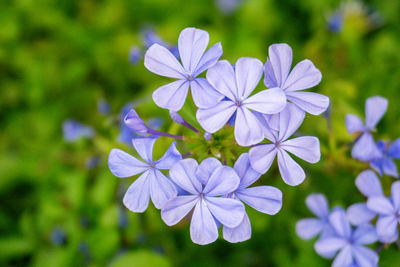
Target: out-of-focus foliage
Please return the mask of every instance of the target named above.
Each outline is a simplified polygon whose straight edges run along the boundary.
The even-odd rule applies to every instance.
[[[0,206],[0,265],[15,266],[144,266],[329,266],[330,262],[319,257],[313,250],[312,243],[299,240],[293,227],[298,219],[310,215],[304,204],[305,197],[313,191],[326,194],[331,203],[346,206],[363,199],[353,184],[356,176],[365,166],[350,158],[348,144],[353,139],[345,130],[344,117],[346,113],[362,114],[366,97],[379,94],[389,99],[389,110],[379,125],[380,137],[394,139],[400,136],[399,116],[400,112],[400,1],[389,0],[365,2],[382,17],[382,25],[373,28],[362,15],[346,18],[341,31],[335,33],[328,30],[327,17],[340,5],[339,1],[304,0],[242,0],[233,12],[221,12],[213,0],[107,0],[102,1],[42,0],[5,0],[0,2]],[[191,243],[187,222],[171,228],[165,225],[155,207],[150,207],[145,214],[133,214],[123,207],[121,199],[131,179],[118,180],[108,171],[106,160],[111,147],[119,147],[131,152],[128,147],[117,142],[119,130],[119,112],[126,103],[133,100],[143,118],[162,117],[164,130],[176,133],[181,129],[172,123],[167,111],[159,109],[151,101],[151,92],[167,80],[145,70],[142,59],[134,67],[128,62],[131,45],[143,48],[143,27],[150,27],[169,44],[176,44],[179,32],[190,25],[209,31],[212,44],[221,40],[224,50],[223,58],[236,62],[237,57],[250,56],[266,60],[268,44],[287,42],[293,47],[295,63],[304,58],[310,58],[322,72],[323,79],[317,90],[331,98],[330,112],[324,117],[307,116],[300,132],[320,137],[322,160],[316,165],[305,164],[307,179],[300,187],[292,188],[282,182],[276,167],[262,178],[262,183],[276,186],[284,192],[283,209],[274,217],[248,210],[253,227],[253,239],[239,244],[230,244],[222,240],[203,247]],[[62,122],[71,117],[94,128],[97,132],[92,140],[81,139],[73,144],[62,139]],[[398,248],[394,245],[381,253],[381,266],[394,266],[400,261]],[[98,113],[97,104],[102,98],[110,103],[112,116]],[[93,156],[98,157],[98,165],[87,168],[87,161]],[[163,139],[158,154],[165,150],[171,141]],[[391,183],[386,176],[382,184]],[[191,114],[182,114],[189,120]]]

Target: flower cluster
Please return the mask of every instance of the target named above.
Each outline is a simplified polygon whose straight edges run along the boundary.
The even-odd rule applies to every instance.
[[[378,266],[378,253],[383,247],[399,240],[398,229],[400,225],[400,181],[393,182],[388,190],[384,190],[376,173],[372,169],[361,171],[355,181],[356,186],[367,201],[353,204],[345,211],[340,207],[336,207],[330,212],[326,198],[321,194],[311,194],[306,200],[307,207],[318,217],[299,220],[296,225],[296,233],[303,239],[310,239],[320,234],[319,238],[315,244],[315,251],[324,258],[331,258],[335,257],[332,266]],[[366,115],[365,125],[357,115],[346,115],[346,126],[349,133],[359,133],[354,143],[351,154],[355,159],[366,162],[381,176],[385,174],[392,177],[398,178],[397,167],[392,159],[400,159],[400,138],[392,143],[381,140],[375,143],[372,133],[386,111],[388,102],[385,98],[378,96],[367,99],[365,111]],[[379,241],[382,245],[375,251],[364,246]],[[390,191],[390,196],[385,196],[384,191]]]
[[[141,174],[129,188],[123,200],[125,206],[133,212],[143,212],[148,206],[150,198],[156,208],[161,210],[161,217],[167,225],[174,225],[191,214],[190,231],[192,242],[204,245],[215,241],[218,237],[218,228],[222,226],[223,238],[230,242],[240,242],[251,238],[251,225],[244,203],[260,212],[271,215],[275,214],[282,208],[282,192],[275,187],[263,185],[251,187],[271,166],[276,155],[280,172],[285,183],[294,186],[304,181],[306,174],[299,164],[295,162],[288,152],[310,163],[317,163],[320,158],[319,140],[315,137],[305,136],[290,138],[302,124],[306,112],[317,116],[328,108],[330,98],[316,93],[304,91],[320,83],[322,75],[310,60],[300,61],[291,71],[292,59],[292,49],[286,44],[274,44],[269,47],[269,55],[264,65],[258,58],[240,57],[233,66],[228,60],[220,60],[223,53],[221,43],[216,43],[207,50],[209,36],[207,32],[196,28],[186,28],[180,34],[178,41],[179,58],[157,42],[149,47],[144,58],[144,66],[153,73],[176,80],[160,87],[151,94],[156,105],[168,110],[173,121],[191,130],[190,135],[178,135],[160,131],[145,123],[133,108],[124,117],[124,125],[134,132],[132,143],[142,161],[119,149],[111,150],[108,163],[111,171],[115,176],[123,178]],[[152,151],[158,137],[172,138],[182,143],[184,149],[187,142],[199,146],[182,154],[178,151],[175,140],[160,160],[153,160]],[[189,91],[196,109],[196,118],[203,131],[190,124],[178,113],[188,102]],[[207,151],[204,157],[195,151]],[[264,86],[259,85],[264,73]],[[243,150],[250,146],[248,153]]]

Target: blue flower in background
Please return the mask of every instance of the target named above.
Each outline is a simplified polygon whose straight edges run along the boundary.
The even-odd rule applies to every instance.
[[[265,74],[264,79],[264,83],[268,88],[277,87],[281,89],[285,94],[288,100],[298,106],[302,110],[314,115],[318,115],[324,112],[329,107],[329,99],[327,96],[311,92],[303,92],[303,90],[311,88],[319,84],[322,77],[321,73],[310,60],[306,59],[296,64],[292,70],[291,69],[293,54],[291,47],[284,43],[279,44],[274,44],[269,46],[268,58],[265,64],[264,69]]]
[[[84,125],[79,122],[75,120],[69,119],[67,119],[63,124],[62,129],[63,127],[63,136],[65,141],[69,142],[73,142],[79,139],[84,137],[88,138],[92,138],[93,137],[95,132],[94,131],[92,127]]]
[[[234,165],[234,169],[240,178],[240,182],[238,188],[233,192],[228,195],[229,197],[240,200],[256,210],[265,214],[274,215],[279,212],[282,206],[282,192],[277,188],[270,186],[262,186],[248,187],[257,180],[258,180],[261,174],[252,169],[250,164],[248,154],[243,152]],[[245,211],[243,220],[237,227],[233,228],[226,226],[223,227],[223,236],[225,240],[233,243],[245,241],[251,238],[251,226],[249,218]],[[208,158],[214,161],[214,166],[216,167],[222,165],[219,161],[213,158]]]
[[[139,48],[135,46],[133,46],[130,48],[129,55],[129,61],[132,65],[136,65],[141,58],[142,56],[142,54]]]
[[[175,197],[166,203],[161,212],[161,216],[164,222],[169,226],[177,224],[180,221],[194,208],[190,228],[190,233],[192,241],[197,244],[204,245],[214,242],[218,237],[218,230],[219,224],[233,228],[237,226],[242,222],[245,211],[245,207],[240,201],[231,198],[221,197],[230,193],[237,189],[240,182],[238,175],[231,167],[225,166],[216,167],[214,160],[204,160],[200,166],[194,159],[184,159],[179,162],[170,169],[170,175],[172,180],[180,187],[190,194]]]
[[[235,127],[234,131],[236,142],[242,146],[249,146],[258,143],[264,139],[262,125],[250,109],[263,113],[271,114],[280,112],[286,106],[286,97],[279,88],[274,88],[262,91],[250,97],[250,95],[258,84],[261,78],[263,65],[258,59],[252,58],[241,58],[237,60],[235,70],[228,61],[224,60],[220,61],[207,71],[207,79],[221,95],[227,98],[208,108],[201,108],[197,110],[196,117],[202,127],[209,133],[214,133],[222,128],[230,119],[235,113]]]
[[[156,43],[147,50],[144,63],[146,68],[152,72],[162,76],[179,79],[178,80],[163,86],[153,92],[153,100],[159,106],[170,110],[177,111],[181,109],[185,101],[190,86],[193,99],[197,107],[207,107],[215,105],[223,97],[203,78],[198,78],[197,76],[215,64],[222,55],[222,48],[220,43],[215,44],[206,53],[205,51],[209,42],[209,36],[207,32],[196,28],[186,28],[181,33],[179,37],[178,44],[179,52],[182,63],[181,65],[174,55],[166,48]]]
[[[328,22],[328,29],[333,32],[336,33],[340,32],[342,30],[343,26],[343,15],[340,13],[342,12],[335,12],[334,14],[329,17]]]
[[[374,172],[370,170],[367,170],[362,172],[357,176],[356,181],[356,185],[360,192],[367,198],[377,196],[383,196],[383,191],[379,179]],[[370,222],[377,214],[377,213],[373,211],[368,208],[366,203],[356,203],[352,205],[347,209],[347,216],[350,222],[354,225],[358,225]]]
[[[319,139],[312,136],[303,136],[287,140],[299,127],[302,123],[304,119],[305,113],[292,103],[288,103],[286,107],[279,115],[279,132],[276,131],[270,128],[267,121],[264,121],[264,135],[271,143],[262,144],[252,147],[249,152],[250,161],[253,169],[261,173],[266,173],[272,164],[276,156],[280,173],[285,183],[292,186],[296,186],[303,182],[306,176],[304,171],[299,164],[292,159],[287,152],[289,152],[302,159],[311,163],[315,163],[319,161],[321,155],[320,150]]]
[[[227,14],[231,14],[235,12],[242,4],[245,1],[243,0],[215,0],[216,5],[217,7],[222,13]]]
[[[345,267],[349,266],[370,267],[376,267],[379,259],[377,253],[371,249],[364,246],[377,241],[377,236],[375,228],[371,225],[367,224],[360,225],[355,229],[352,228],[343,210],[339,209],[332,212],[329,216],[329,222],[334,230],[333,234],[321,238],[316,242],[315,247],[316,251],[321,255],[330,255],[329,258],[336,256],[332,264],[333,267]]]
[[[395,163],[392,159],[400,159],[400,138],[391,143],[381,140],[377,142],[377,148],[381,153],[379,157],[372,158],[370,161],[370,166],[379,173],[380,177],[381,175],[386,174],[393,177],[398,178],[398,174],[397,167]]]
[[[176,196],[177,191],[174,185],[160,170],[166,170],[170,168],[182,158],[179,152],[176,148],[176,142],[173,142],[164,155],[158,161],[153,161],[152,153],[154,144],[158,137],[151,136],[149,137],[137,137],[132,140],[133,146],[144,161],[139,160],[125,152],[119,149],[112,149],[109,155],[108,164],[110,171],[116,176],[122,178],[128,177],[142,173],[129,188],[126,193],[123,200],[125,206],[133,212],[142,212],[146,210],[148,206],[150,196],[155,207],[159,209],[164,205],[166,201]]]
[[[102,99],[101,98],[98,102],[97,107],[100,114],[107,115],[110,113],[110,109],[111,109],[109,104],[106,100]]]
[[[179,51],[177,46],[173,46],[169,45],[160,38],[153,30],[149,29],[145,29],[141,32],[143,33],[144,44],[147,50],[149,48],[154,44],[158,44],[162,46],[167,48],[175,57],[179,59],[180,55],[179,56]]]
[[[135,132],[130,129],[124,122],[124,119],[125,117],[129,112],[132,108],[132,103],[128,103],[130,104],[125,105],[122,110],[120,114],[120,133],[118,137],[118,141],[122,143],[124,143],[130,146],[131,144],[132,146],[132,139],[137,136],[136,135]]]
[[[388,104],[387,99],[379,96],[375,96],[367,99],[365,106],[366,121],[365,126],[358,116],[350,114],[346,116],[346,127],[349,133],[361,132],[360,137],[356,141],[353,147],[351,154],[353,158],[363,161],[367,161],[373,158],[380,157],[380,153],[374,141],[373,137],[371,133],[375,128],[378,123],[386,112]]]
[[[310,194],[306,199],[306,204],[309,209],[317,218],[307,218],[299,220],[296,224],[296,232],[299,237],[305,240],[311,239],[320,234],[322,238],[333,233],[333,229],[330,225],[329,220],[330,211],[327,199],[324,194]],[[326,257],[328,255],[321,255]]]
[[[50,239],[53,244],[57,246],[61,246],[61,245],[65,244],[65,243],[67,239],[66,234],[64,230],[58,227],[57,227],[53,229],[51,233]]]
[[[389,243],[396,241],[398,238],[398,228],[400,224],[400,181],[392,183],[391,190],[391,196],[392,197],[388,198],[383,195],[380,195],[369,197],[367,203],[367,207],[371,210],[375,212],[379,215],[376,225],[378,237],[384,242]]]

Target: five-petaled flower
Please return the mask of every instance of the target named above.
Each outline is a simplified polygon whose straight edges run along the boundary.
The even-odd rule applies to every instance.
[[[392,159],[400,159],[400,137],[391,143],[388,141],[386,142],[380,139],[377,143],[377,147],[381,154],[371,159],[370,160],[370,166],[375,170],[382,176],[384,173],[388,175],[393,177],[398,178],[398,173],[396,165]]]
[[[358,116],[350,114],[346,116],[346,127],[349,133],[360,132],[362,133],[355,143],[352,150],[351,154],[353,158],[363,161],[367,161],[373,158],[379,157],[380,153],[378,149],[375,144],[371,131],[373,131],[377,124],[385,113],[388,105],[388,101],[384,98],[379,96],[374,96],[376,97],[371,97],[366,100],[365,108],[366,120],[365,126]]]
[[[180,221],[194,208],[190,228],[190,232],[191,238],[194,243],[204,245],[214,242],[218,237],[218,230],[219,224],[233,228],[237,226],[242,222],[245,211],[244,205],[236,199],[221,197],[233,191],[238,187],[240,180],[237,174],[231,167],[225,166],[215,166],[214,160],[204,160],[199,166],[195,159],[184,159],[175,164],[170,170],[170,176],[177,186],[188,192],[190,195],[181,195],[174,198],[167,202],[161,211],[161,216],[165,223],[170,226],[176,224]]]
[[[112,149],[109,155],[108,164],[110,171],[116,176],[122,178],[133,176],[142,173],[128,189],[123,200],[124,205],[133,212],[144,212],[148,207],[150,195],[154,205],[157,209],[161,209],[166,202],[177,195],[177,190],[175,186],[160,170],[168,170],[177,162],[182,158],[180,153],[176,148],[176,142],[173,142],[164,155],[158,161],[153,161],[152,153],[154,144],[158,137],[151,136],[149,137],[135,137],[132,141],[134,147],[144,161],[139,160],[127,153],[119,149]]]
[[[289,185],[295,186],[303,182],[305,178],[305,174],[301,166],[292,159],[286,151],[287,151],[308,162],[315,163],[320,160],[320,148],[318,138],[310,136],[303,136],[287,140],[299,127],[304,119],[305,113],[292,103],[288,103],[286,108],[281,112],[279,114],[279,131],[275,131],[269,127],[268,122],[264,119],[264,135],[271,143],[262,144],[252,147],[249,152],[250,161],[253,168],[260,173],[266,173],[272,164],[276,155],[280,172],[283,179]]]
[[[220,43],[215,44],[206,53],[205,51],[209,42],[209,34],[205,31],[194,28],[186,28],[180,34],[178,42],[178,48],[182,63],[181,65],[171,52],[166,48],[156,43],[151,46],[146,52],[144,62],[146,68],[152,72],[162,76],[179,79],[178,80],[163,86],[153,92],[153,100],[159,106],[166,109],[177,111],[181,109],[186,99],[190,86],[192,96],[195,103],[199,108],[206,108],[214,105],[223,98],[208,82],[204,77],[203,79],[197,76],[215,64],[222,55],[222,48]]]
[[[356,229],[352,229],[351,225],[346,217],[345,212],[341,209],[333,211],[329,217],[329,222],[334,230],[334,234],[326,236],[318,240],[315,245],[316,251],[321,255],[330,255],[326,258],[331,258],[339,251],[334,260],[332,266],[335,267],[353,266],[374,267],[378,264],[378,256],[376,252],[369,248],[365,247],[365,245],[373,243],[377,241],[377,236],[375,228],[371,225],[367,224],[360,225]]]
[[[219,92],[226,98],[212,107],[198,109],[196,116],[201,126],[208,132],[213,133],[219,130],[229,121],[232,116],[235,116],[235,127],[234,131],[236,142],[242,146],[248,146],[256,144],[263,140],[263,132],[262,125],[250,109],[266,114],[272,114],[280,112],[286,106],[286,98],[282,91],[278,88],[274,88],[262,91],[250,97],[250,95],[258,84],[262,75],[262,63],[257,58],[239,58],[234,68],[227,60],[220,61],[207,71],[207,79],[215,88]]]

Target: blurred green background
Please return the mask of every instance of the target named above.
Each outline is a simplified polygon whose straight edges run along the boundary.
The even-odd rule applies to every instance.
[[[400,136],[399,116],[400,112],[400,1],[388,0],[365,1],[363,12],[351,9],[339,30],[328,27],[329,18],[340,6],[341,2],[333,0],[242,0],[231,11],[212,0],[105,0],[101,1],[89,0],[1,0],[0,5],[0,206],[0,266],[316,266],[329,266],[331,261],[320,258],[313,250],[313,241],[303,241],[296,236],[294,225],[298,219],[311,216],[304,203],[305,197],[314,191],[326,194],[331,204],[345,207],[363,199],[354,185],[355,176],[366,166],[350,158],[348,144],[354,139],[345,131],[344,114],[353,113],[363,116],[364,102],[368,96],[381,95],[389,99],[389,110],[378,126],[378,138],[394,139]],[[223,57],[233,63],[241,56],[251,56],[266,61],[268,45],[285,41],[293,47],[295,63],[305,58],[311,59],[323,74],[323,81],[314,90],[329,96],[331,100],[330,113],[317,117],[308,115],[300,131],[305,134],[318,136],[321,142],[322,160],[316,164],[301,163],[307,174],[307,180],[296,188],[283,183],[275,166],[258,183],[277,186],[284,192],[283,208],[276,216],[269,216],[248,209],[253,229],[252,240],[232,245],[221,238],[209,246],[197,246],[190,241],[188,221],[171,228],[162,223],[158,210],[151,206],[144,214],[133,214],[123,207],[121,199],[132,178],[121,180],[113,176],[107,168],[107,156],[111,147],[119,147],[131,153],[133,149],[117,142],[120,111],[126,103],[137,100],[137,109],[144,119],[159,117],[163,119],[163,130],[179,132],[181,128],[171,124],[168,113],[151,103],[151,92],[169,80],[147,72],[141,59],[135,66],[129,63],[129,52],[132,45],[144,49],[143,28],[152,28],[167,44],[175,45],[180,31],[190,25],[210,32],[210,45],[221,40],[224,51]],[[95,128],[95,138],[69,143],[63,140],[62,124],[69,117]],[[392,245],[380,253],[380,266],[399,266],[400,254],[396,246]],[[98,100],[109,101],[112,113],[106,116],[98,112]],[[98,157],[98,165],[87,168],[87,162],[93,156]],[[157,153],[163,153],[170,143],[164,142]],[[384,176],[383,183],[389,185],[392,179]]]

